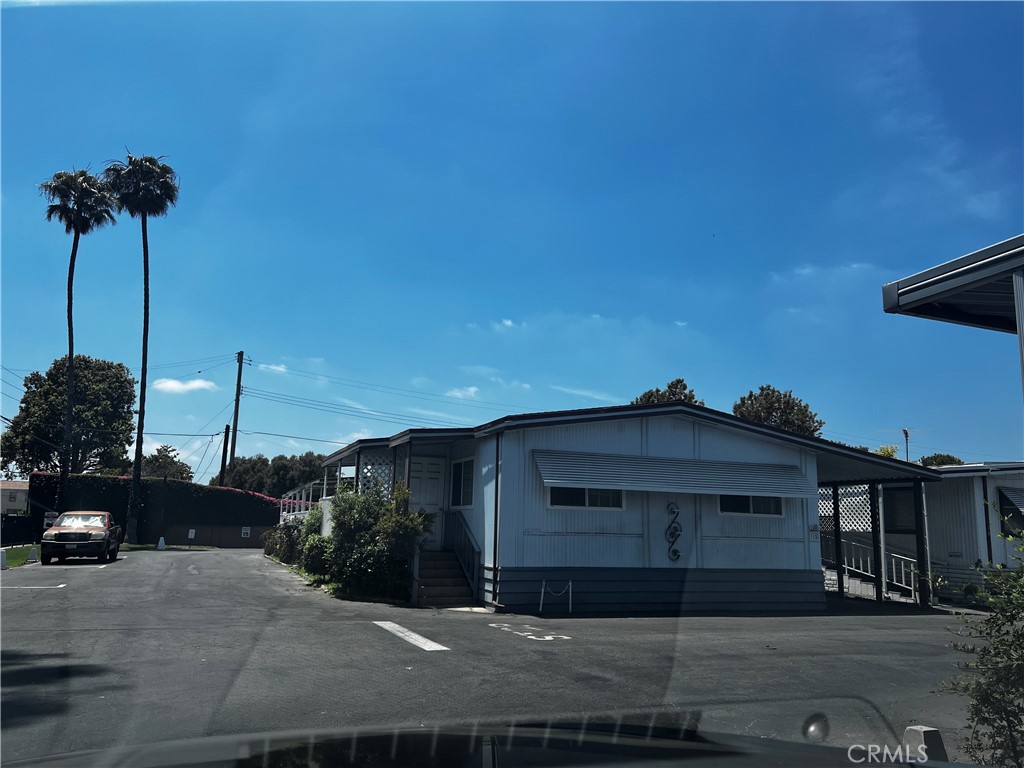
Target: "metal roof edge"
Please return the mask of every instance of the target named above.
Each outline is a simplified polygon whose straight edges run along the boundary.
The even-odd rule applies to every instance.
[[[979,267],[986,262],[1003,257],[1009,257],[1016,251],[1024,247],[1024,232],[994,244],[985,247],[978,250],[926,269],[888,284],[896,284],[900,291],[914,288],[938,278],[946,277],[954,273]]]

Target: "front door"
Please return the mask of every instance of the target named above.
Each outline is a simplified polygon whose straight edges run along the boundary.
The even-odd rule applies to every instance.
[[[410,504],[412,509],[423,509],[429,513],[435,514],[435,520],[432,529],[424,538],[423,545],[425,549],[440,549],[442,545],[443,525],[443,515],[441,511],[443,504],[444,493],[445,459],[422,457],[412,457],[410,469]]]

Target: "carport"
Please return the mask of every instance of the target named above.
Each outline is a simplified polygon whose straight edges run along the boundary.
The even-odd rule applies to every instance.
[[[1024,394],[1024,233],[967,255],[883,286],[883,308],[886,313],[909,315],[1009,333],[1017,335],[1020,358],[1022,394]]]
[[[849,528],[848,517],[860,507],[869,521],[871,545],[866,557],[867,564],[858,569],[860,574],[869,574],[874,586],[874,600],[884,601],[890,585],[908,588],[920,606],[927,607],[931,604],[931,574],[924,483],[940,481],[943,476],[934,469],[853,449],[844,453],[820,452],[817,457],[820,539],[823,565],[835,567],[838,594],[845,596],[844,582],[849,575],[851,542],[844,540],[844,527]],[[903,516],[915,535],[916,550],[914,562],[903,568],[901,562],[909,559],[887,553],[885,544],[886,512],[892,517]],[[893,503],[901,497],[907,499],[905,504]]]

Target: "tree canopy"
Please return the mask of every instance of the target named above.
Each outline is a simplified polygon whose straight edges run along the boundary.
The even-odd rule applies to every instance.
[[[954,455],[946,453],[935,453],[930,455],[921,457],[920,462],[923,466],[930,467],[939,466],[962,465],[966,462]]]
[[[40,184],[40,191],[48,202],[45,216],[47,221],[57,220],[64,227],[67,234],[85,235],[100,227],[117,222],[113,213],[117,204],[112,195],[109,187],[105,182],[84,170],[74,171],[59,171],[49,180]]]
[[[125,365],[76,354],[74,367],[76,372],[75,396],[71,442],[70,469],[72,473],[95,472],[105,468],[123,466],[132,437],[135,381]],[[0,439],[3,471],[9,476],[16,472],[26,476],[34,471],[58,472],[64,431],[67,396],[67,355],[54,361],[45,374],[34,372],[24,378],[24,390],[19,409]]]
[[[646,391],[631,401],[633,405],[644,405],[665,403],[681,401],[685,403],[703,406],[705,401],[697,398],[695,393],[687,384],[683,378],[677,378],[667,383],[665,389],[655,388]]]
[[[233,472],[225,485],[243,490],[253,491],[277,498],[296,487],[324,477],[324,471],[321,465],[323,455],[309,451],[303,454],[289,456],[279,455],[269,459],[260,453],[250,457],[236,457]],[[210,485],[216,485],[218,477],[214,476],[210,481]]]
[[[733,406],[733,414],[739,417],[806,436],[819,437],[825,422],[818,417],[803,400],[793,395],[791,390],[781,391],[769,385],[762,385],[757,392],[751,391],[739,399]]]
[[[178,451],[169,445],[160,445],[155,453],[144,457],[142,465],[142,476],[173,479],[191,482],[193,478],[193,472],[189,465],[178,458]]]
[[[889,444],[880,446],[872,452],[878,455],[890,458],[899,458],[899,446],[895,444]]]

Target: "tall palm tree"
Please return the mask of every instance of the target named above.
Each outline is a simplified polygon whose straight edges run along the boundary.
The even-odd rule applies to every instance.
[[[139,405],[137,429],[128,514],[129,526],[137,522],[141,504],[141,478],[147,379],[149,319],[149,254],[147,221],[150,216],[165,216],[170,206],[176,205],[179,191],[178,178],[173,168],[162,162],[163,157],[145,156],[136,157],[129,153],[125,161],[111,161],[104,172],[104,177],[113,192],[118,212],[127,211],[130,216],[141,220],[144,288],[144,304]]]
[[[116,203],[106,183],[85,170],[75,171],[59,171],[49,180],[40,184],[40,191],[47,200],[46,221],[57,220],[63,225],[67,234],[73,234],[73,238],[68,270],[67,293],[68,355],[66,369],[67,396],[58,493],[56,509],[64,512],[70,470],[73,430],[73,414],[75,394],[73,303],[74,276],[80,237],[106,225],[116,223],[114,212]]]

